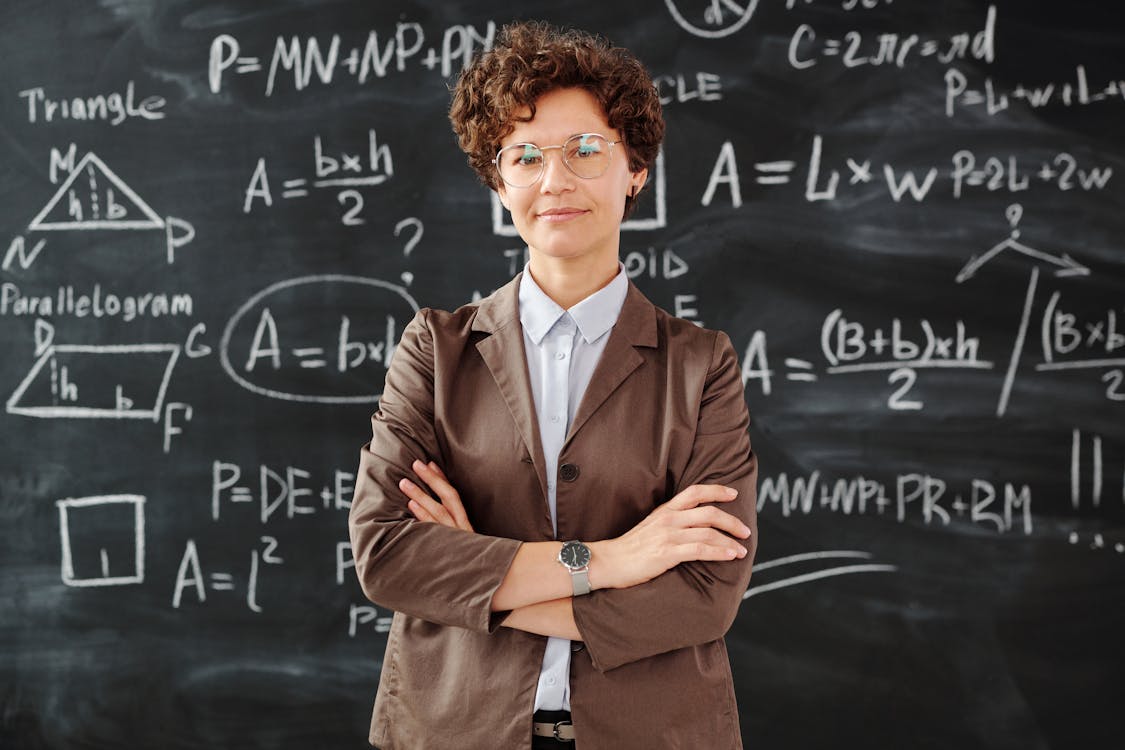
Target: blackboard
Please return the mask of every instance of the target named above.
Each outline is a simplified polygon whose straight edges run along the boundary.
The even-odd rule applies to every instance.
[[[352,572],[345,524],[357,457],[398,335],[417,307],[453,308],[499,287],[521,267],[524,251],[507,218],[463,162],[445,118],[451,77],[514,13],[592,29],[637,52],[664,96],[668,135],[650,190],[623,234],[622,259],[634,281],[658,306],[729,333],[742,357],[753,444],[761,461],[759,565],[728,640],[748,748],[1087,748],[1120,746],[1125,617],[1125,26],[1115,3],[951,0],[670,0],[641,3],[243,2],[50,2],[5,2],[0,10],[0,436],[0,746],[7,748],[363,748],[391,613],[365,601]]]

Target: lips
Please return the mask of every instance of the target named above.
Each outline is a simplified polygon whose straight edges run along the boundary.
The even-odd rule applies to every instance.
[[[588,213],[588,211],[582,209],[566,207],[560,208],[552,208],[537,214],[537,218],[541,221],[551,223],[560,223],[572,220]]]

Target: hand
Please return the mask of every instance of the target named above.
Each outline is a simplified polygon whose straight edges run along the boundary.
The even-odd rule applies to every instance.
[[[737,497],[737,490],[720,485],[692,485],[658,507],[631,530],[616,539],[591,543],[592,557],[590,575],[591,584],[597,588],[625,588],[647,582],[682,562],[691,561],[728,561],[745,557],[748,551],[731,536],[744,539],[750,536],[751,529],[735,516],[705,503],[728,502]]]
[[[424,522],[433,522],[470,532],[474,531],[469,521],[458,492],[450,483],[440,468],[432,461],[427,464],[417,460],[412,463],[412,468],[416,475],[441,501],[435,500],[425,491],[409,479],[403,477],[398,486],[410,499],[407,506],[418,520]]]

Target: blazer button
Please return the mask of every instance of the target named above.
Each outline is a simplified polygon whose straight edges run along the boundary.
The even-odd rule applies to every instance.
[[[575,464],[567,463],[561,466],[559,470],[559,476],[563,481],[572,482],[576,480],[580,473],[579,467]]]
[[[571,641],[571,649],[573,653],[577,653],[582,651],[585,647],[583,642],[579,641]]]

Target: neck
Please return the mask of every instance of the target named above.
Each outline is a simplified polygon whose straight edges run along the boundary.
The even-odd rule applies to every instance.
[[[529,270],[534,280],[544,293],[564,309],[568,309],[604,287],[614,279],[619,270],[617,255],[600,259],[596,262],[582,262],[575,259],[544,257],[533,253],[529,265]]]

